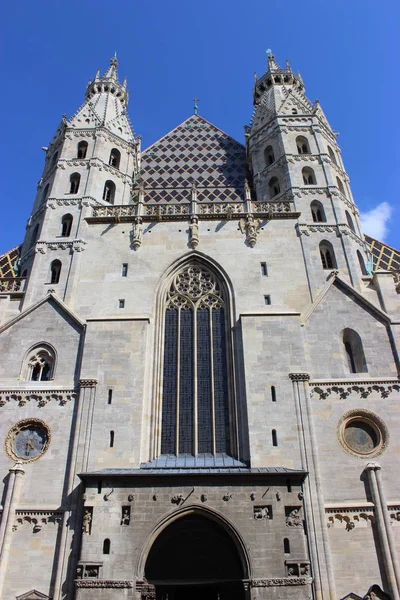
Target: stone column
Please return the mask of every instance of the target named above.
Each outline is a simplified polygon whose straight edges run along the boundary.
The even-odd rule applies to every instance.
[[[325,508],[322,487],[316,438],[311,411],[309,388],[309,373],[290,373],[288,377],[292,380],[298,428],[302,466],[309,474],[304,484],[304,508],[306,517],[308,533],[308,540],[312,564],[316,600],[337,600],[332,560],[325,517]]]
[[[78,382],[80,388],[73,435],[71,459],[66,496],[68,500],[61,525],[62,529],[55,582],[52,596],[54,600],[59,600],[61,596],[64,577],[70,575],[72,581],[74,573],[67,573],[68,559],[68,550],[72,542],[72,532],[74,531],[72,554],[77,554],[80,543],[80,523],[82,516],[82,502],[79,502],[81,495],[77,487],[74,491],[76,473],[86,469],[87,465],[94,405],[95,393],[98,379],[82,379]],[[68,528],[67,523],[73,519],[73,526]],[[67,581],[67,588],[71,585],[71,581]],[[72,561],[74,569],[76,561]]]
[[[5,576],[7,569],[8,561],[15,515],[15,510],[20,494],[22,482],[22,478],[25,472],[20,463],[16,463],[9,471],[9,477],[0,530],[0,598],[2,594]]]
[[[367,471],[373,503],[374,503],[378,537],[381,546],[383,557],[383,562],[387,580],[392,596],[394,600],[399,600],[399,585],[400,577],[393,537],[391,532],[386,500],[384,496],[382,483],[380,473],[381,468],[379,464],[375,463],[368,463],[365,469]]]

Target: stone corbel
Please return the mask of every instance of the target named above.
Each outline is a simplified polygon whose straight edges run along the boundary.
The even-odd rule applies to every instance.
[[[79,387],[82,388],[93,388],[97,386],[98,382],[98,380],[96,379],[80,379],[79,382]]]
[[[297,223],[296,226],[298,236],[304,235],[309,236],[310,236],[310,232],[308,227],[307,224],[301,223]]]

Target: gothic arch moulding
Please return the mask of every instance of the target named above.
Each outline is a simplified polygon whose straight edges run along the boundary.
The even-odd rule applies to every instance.
[[[232,330],[235,320],[234,300],[233,287],[225,271],[214,261],[208,257],[198,252],[190,252],[173,262],[166,270],[158,284],[155,300],[154,360],[153,383],[153,389],[150,412],[149,448],[144,450],[151,461],[161,454],[163,387],[165,330],[166,326],[165,318],[167,305],[171,298],[171,290],[175,287],[176,292],[178,278],[189,270],[194,272],[188,275],[188,286],[192,289],[187,291],[185,302],[191,302],[189,297],[195,286],[199,286],[198,293],[207,294],[207,285],[210,285],[210,301],[212,296],[218,302],[217,295],[221,301],[219,305],[224,307],[224,315],[226,347],[227,376],[229,415],[230,454],[239,459],[239,438],[234,373],[234,344]],[[194,275],[196,282],[189,280]],[[181,296],[185,296],[185,290]]]
[[[53,345],[45,341],[40,341],[32,345],[26,352],[22,361],[19,380],[28,381],[32,380],[32,371],[34,367],[34,362],[40,362],[40,360],[48,361],[50,371],[48,379],[49,381],[54,379],[57,367],[57,352]],[[42,378],[41,378],[38,380],[47,380]]]
[[[227,534],[236,550],[243,572],[243,579],[251,579],[252,575],[251,564],[247,549],[241,535],[234,525],[222,514],[216,511],[203,506],[195,505],[191,505],[177,510],[172,514],[167,515],[158,522],[148,537],[141,550],[136,567],[135,577],[139,580],[143,580],[145,576],[146,563],[154,544],[159,537],[169,526],[186,517],[191,516],[199,516],[209,520],[218,526]]]

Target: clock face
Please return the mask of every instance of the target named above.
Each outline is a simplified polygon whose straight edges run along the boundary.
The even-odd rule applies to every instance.
[[[10,457],[21,462],[30,462],[38,459],[41,455],[45,453],[48,447],[50,440],[50,431],[47,425],[42,421],[38,419],[26,419],[17,423],[10,429],[5,442],[6,450]]]
[[[37,457],[43,450],[46,444],[47,438],[46,431],[39,425],[29,425],[25,428],[22,428],[16,435],[14,439],[14,451],[17,456],[23,459],[31,459]]]

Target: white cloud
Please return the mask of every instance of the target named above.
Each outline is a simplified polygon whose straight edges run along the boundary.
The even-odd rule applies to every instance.
[[[360,214],[361,224],[364,233],[369,236],[378,240],[384,242],[388,231],[388,225],[392,212],[392,206],[387,202],[382,202],[371,210]]]

